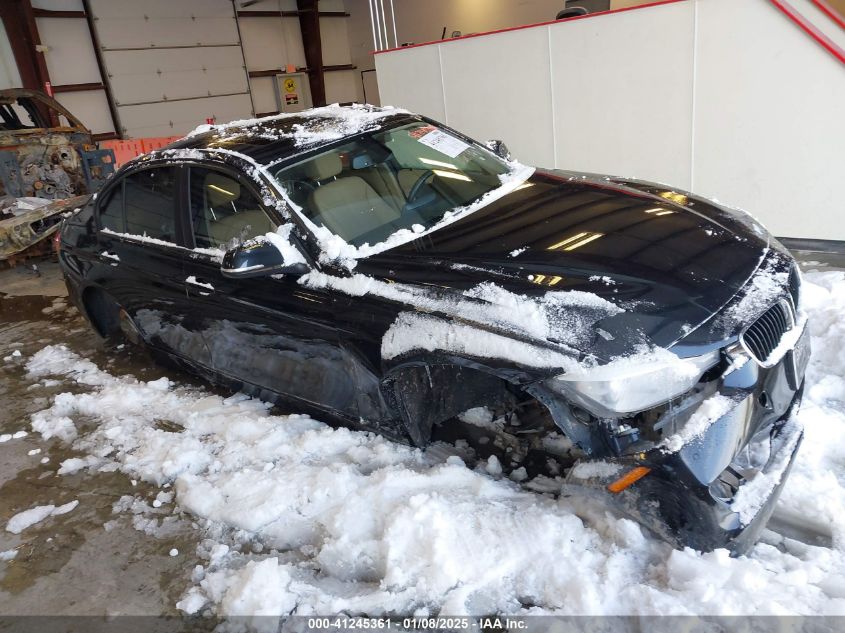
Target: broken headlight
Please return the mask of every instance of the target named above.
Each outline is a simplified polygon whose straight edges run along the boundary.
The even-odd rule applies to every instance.
[[[550,387],[599,417],[615,417],[648,409],[681,395],[696,385],[705,372],[719,362],[720,354],[718,350],[703,355],[681,359],[670,352],[618,359],[606,364],[578,369],[556,377],[547,383]]]

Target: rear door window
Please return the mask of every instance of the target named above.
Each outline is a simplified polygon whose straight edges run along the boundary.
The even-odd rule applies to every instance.
[[[169,167],[144,170],[130,174],[124,180],[124,208],[126,233],[177,244],[176,201],[176,171]]]
[[[123,208],[123,187],[121,183],[111,189],[106,198],[99,208],[100,227],[116,233],[125,233],[126,229]]]

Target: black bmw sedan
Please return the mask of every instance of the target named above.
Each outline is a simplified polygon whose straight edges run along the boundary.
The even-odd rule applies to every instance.
[[[295,114],[204,127],[166,148],[131,161],[62,226],[59,258],[72,300],[102,337],[123,336],[148,348],[157,357],[231,388],[353,428],[375,431],[421,447],[442,439],[463,439],[481,459],[498,451],[515,469],[544,463],[570,489],[601,496],[672,543],[704,550],[725,546],[740,554],[753,544],[771,514],[803,435],[797,413],[810,349],[797,268],[789,253],[750,216],[676,189],[644,181],[528,167],[511,160],[501,142],[484,145],[430,119],[394,109],[332,106]]]

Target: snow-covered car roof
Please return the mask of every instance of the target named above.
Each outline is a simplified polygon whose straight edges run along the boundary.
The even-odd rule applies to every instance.
[[[212,125],[206,124],[199,126],[184,138],[168,146],[166,150],[223,149],[247,156],[261,164],[271,162],[277,163],[287,157],[364,132],[376,130],[405,119],[418,117],[408,112],[397,108],[355,104],[346,107],[335,104],[298,113],[285,113],[262,118],[239,120],[228,123]]]

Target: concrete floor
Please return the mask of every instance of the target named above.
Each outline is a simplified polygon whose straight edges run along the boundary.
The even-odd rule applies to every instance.
[[[62,460],[78,455],[59,440],[44,440],[29,428],[29,415],[47,406],[52,395],[75,389],[73,384],[46,385],[25,377],[25,359],[46,345],[63,343],[112,372],[153,379],[164,372],[150,364],[142,353],[130,349],[105,351],[76,310],[65,303],[66,292],[57,264],[39,262],[40,277],[26,267],[0,271],[0,360],[19,350],[22,355],[0,364],[0,434],[28,430],[26,438],[0,442],[0,552],[17,549],[15,559],[0,563],[0,615],[119,615],[176,614],[175,604],[189,581],[190,572],[199,561],[195,556],[197,534],[186,519],[166,536],[158,539],[134,528],[132,511],[113,513],[112,506],[125,494],[151,503],[159,488],[131,482],[123,473],[80,473],[59,476],[55,473]],[[60,505],[76,499],[80,503],[72,512],[44,520],[16,535],[5,530],[8,520],[18,512],[40,505]],[[174,558],[168,554],[173,547],[180,552]],[[27,453],[40,449],[34,456]]]
[[[58,440],[46,441],[30,430],[29,415],[48,406],[51,398],[62,391],[74,391],[73,382],[49,386],[25,377],[25,359],[47,345],[62,343],[114,374],[133,374],[148,381],[166,373],[150,363],[144,353],[130,348],[106,350],[75,309],[65,302],[66,291],[57,265],[48,261],[38,263],[38,274],[26,267],[0,271],[0,360],[19,350],[22,354],[0,364],[0,434],[30,431],[27,437],[0,443],[0,552],[17,549],[15,559],[0,563],[0,615],[119,615],[176,614],[175,604],[189,583],[190,572],[200,561],[196,555],[197,531],[191,528],[191,517],[185,517],[165,535],[152,536],[134,528],[132,511],[113,513],[113,504],[126,494],[150,503],[159,490],[116,473],[56,475],[60,462],[76,454]],[[43,521],[17,535],[4,530],[9,519],[18,512],[40,505],[63,504],[76,499],[80,503],[72,512]],[[845,269],[845,256],[814,252],[795,253],[805,270]],[[180,382],[196,382],[189,376],[179,375]],[[168,555],[172,548],[179,549],[177,557]]]

